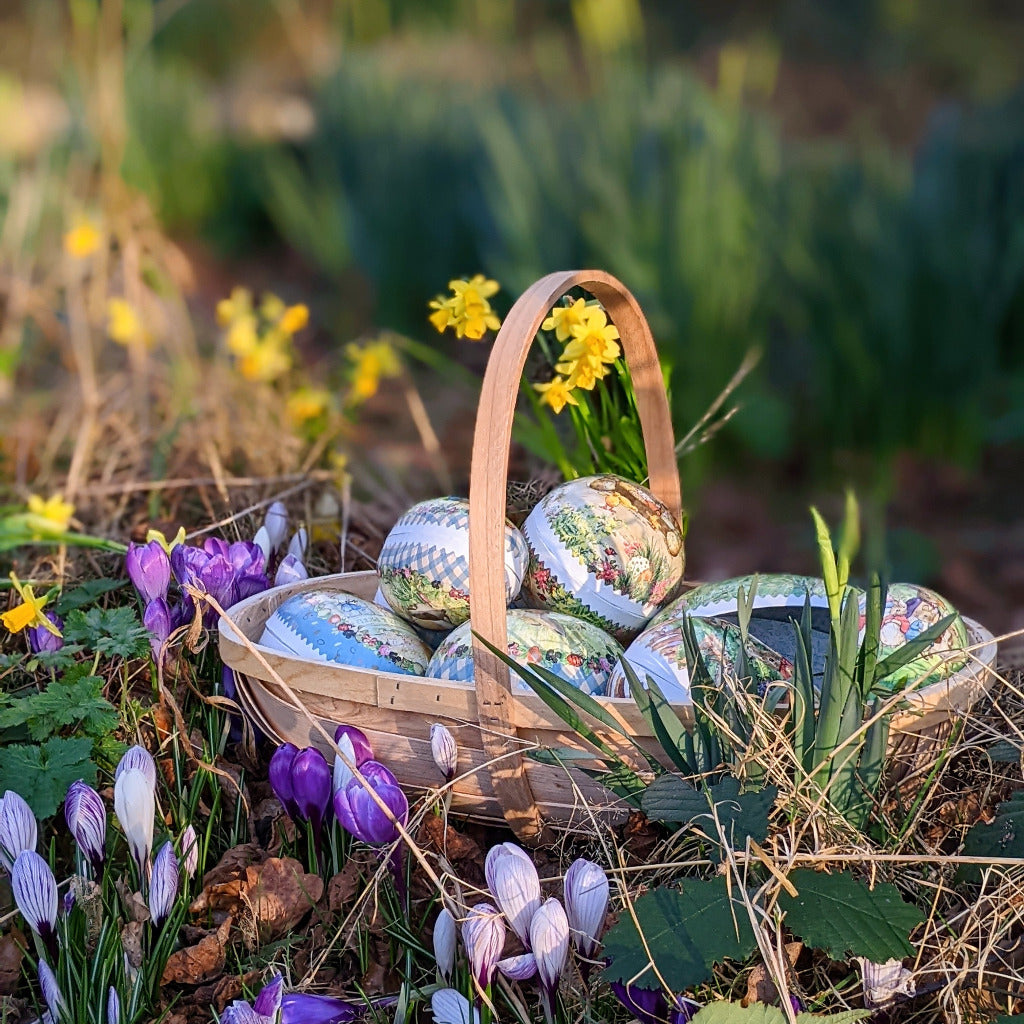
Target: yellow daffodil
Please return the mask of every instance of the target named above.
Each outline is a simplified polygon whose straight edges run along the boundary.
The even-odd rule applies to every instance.
[[[108,335],[113,341],[126,346],[130,346],[138,344],[149,345],[153,337],[146,331],[138,314],[132,305],[122,298],[110,298],[107,305],[108,327]]]
[[[256,316],[250,313],[240,315],[230,322],[225,339],[228,350],[234,355],[240,358],[244,358],[252,353],[259,343]]]
[[[218,324],[222,327],[227,327],[235,321],[252,313],[252,296],[248,289],[237,285],[232,291],[230,297],[219,301],[216,308],[216,316]]]
[[[45,500],[34,494],[30,496],[27,503],[28,513],[26,520],[28,526],[37,534],[52,535],[66,532],[74,512],[74,505],[68,502],[58,493]]]
[[[247,353],[240,358],[238,368],[244,378],[251,381],[271,382],[280,377],[291,368],[292,362],[290,352],[273,337],[268,337],[261,340]]]
[[[60,632],[56,625],[44,614],[43,609],[49,599],[45,596],[37,599],[31,585],[23,585],[12,570],[10,577],[13,587],[21,598],[22,603],[0,615],[0,621],[9,632],[16,633],[30,627],[41,626],[54,635],[61,636]]]
[[[401,362],[393,347],[387,341],[378,341],[362,346],[352,342],[346,346],[346,354],[352,363],[350,401],[360,402],[373,396],[378,389],[381,378],[396,377],[401,371]]]
[[[298,389],[288,396],[286,410],[289,419],[294,425],[299,426],[322,415],[328,407],[330,400],[330,395],[327,389],[304,387]]]
[[[147,532],[146,539],[147,543],[156,540],[168,555],[173,548],[184,543],[186,535],[185,529],[182,525],[174,536],[169,541],[161,530],[151,529]]]
[[[94,220],[84,217],[79,217],[63,237],[63,246],[66,253],[76,259],[83,259],[97,252],[104,243],[105,237],[103,232]]]
[[[274,293],[266,293],[262,296],[260,304],[259,311],[262,318],[269,323],[279,320],[284,313],[286,308],[284,301]]]
[[[597,381],[607,375],[608,371],[607,367],[599,360],[587,357],[583,357],[572,361],[560,362],[555,367],[558,372],[567,375],[566,385],[571,389],[580,388],[591,391],[595,386]]]
[[[458,279],[448,282],[453,295],[449,298],[437,297],[428,304],[435,312],[428,318],[440,334],[448,327],[454,327],[457,336],[479,341],[488,330],[500,329],[501,322],[487,300],[501,288],[498,282],[479,274],[468,280]]]
[[[539,392],[541,404],[549,405],[556,414],[560,413],[567,404],[578,406],[578,402],[564,378],[557,377],[546,383],[537,383],[533,385],[534,389]]]
[[[439,296],[429,302],[429,308],[436,310],[428,316],[429,321],[439,333],[443,333],[446,328],[454,322],[454,316],[453,299],[446,300]]]
[[[571,306],[557,306],[552,309],[549,316],[542,322],[542,330],[554,330],[558,341],[565,342],[570,338],[573,328],[583,326],[586,321],[587,306],[585,299],[579,298]]]
[[[608,324],[605,312],[597,307],[590,307],[582,324],[573,326],[571,330],[572,340],[567,343],[563,351],[562,358],[566,360],[588,359],[604,363],[612,363],[619,357],[621,350],[618,342],[619,334],[618,329],[612,324]]]
[[[309,309],[303,304],[298,304],[285,308],[277,320],[278,328],[286,334],[292,335],[303,329],[309,321]]]

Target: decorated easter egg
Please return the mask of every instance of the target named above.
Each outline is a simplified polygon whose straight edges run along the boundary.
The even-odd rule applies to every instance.
[[[604,696],[614,666],[622,653],[622,648],[613,638],[591,623],[566,614],[529,609],[512,609],[507,612],[508,654],[512,659],[525,666],[536,665],[546,668],[588,694]],[[473,679],[473,654],[471,624],[467,622],[453,630],[442,642],[427,667],[427,676],[470,683]],[[517,689],[529,691],[529,686],[520,678],[512,674]]]
[[[631,643],[613,672],[609,685],[609,696],[630,696],[630,688],[622,666],[624,660],[646,688],[649,675],[671,703],[692,704],[683,627],[684,616],[680,615],[648,628]],[[725,620],[712,617],[691,619],[696,643],[714,683],[720,687],[724,678],[738,678],[742,640],[738,626]],[[749,681],[761,694],[770,682],[789,679],[794,669],[791,662],[752,636],[748,636],[746,650]]]
[[[563,612],[588,620],[624,642],[636,635],[659,608],[673,598],[682,579],[684,567],[683,529],[670,512],[648,489],[617,476],[605,475],[577,479],[559,486],[538,503],[522,527],[531,554],[523,591],[532,606]]]
[[[956,610],[944,597],[929,589],[910,583],[893,583],[888,586],[880,633],[879,659],[885,658]],[[966,665],[969,655],[966,649],[970,644],[962,617],[958,615],[939,637],[930,644],[922,655],[880,680],[878,686],[888,692],[894,692],[913,682],[923,686],[945,679]],[[865,622],[866,597],[860,599],[861,629],[863,634]]]
[[[331,662],[372,670],[418,675],[423,675],[430,658],[430,650],[407,623],[390,610],[350,594],[334,591],[307,591],[286,600],[268,619],[260,642],[263,646],[319,662]]]
[[[391,608],[405,619],[422,628],[445,631],[469,619],[469,502],[463,498],[445,497],[419,502],[401,516],[386,538],[378,560],[379,588]],[[529,558],[525,540],[518,529],[506,520],[504,572],[506,604],[511,602],[519,593]]]

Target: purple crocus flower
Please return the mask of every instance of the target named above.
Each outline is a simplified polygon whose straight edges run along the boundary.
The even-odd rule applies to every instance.
[[[47,862],[33,850],[23,850],[14,862],[11,875],[11,885],[16,905],[31,929],[41,938],[55,963],[58,953],[56,929],[58,902],[56,881]]]
[[[194,877],[198,869],[199,843],[197,835],[193,825],[189,824],[184,830],[181,836],[179,847],[181,855],[181,866],[190,879]]]
[[[480,988],[484,989],[490,984],[504,945],[506,931],[503,915],[492,904],[482,903],[471,908],[462,926],[462,936],[472,974]]]
[[[198,587],[198,572],[209,560],[209,554],[201,548],[191,545],[181,544],[176,546],[171,550],[170,561],[172,570],[177,581],[182,588],[187,586]]]
[[[288,514],[285,505],[280,501],[275,501],[268,508],[264,522],[264,527],[267,532],[271,551],[276,551],[284,542],[287,535],[288,523]]]
[[[0,862],[10,872],[16,859],[25,850],[35,850],[38,838],[38,828],[36,819],[30,807],[20,794],[12,790],[6,790],[0,802]]]
[[[276,974],[266,986],[259,993],[252,1008],[259,1014],[275,1020],[280,1010],[282,1003],[284,981],[282,974]]]
[[[294,797],[291,775],[292,765],[298,753],[298,748],[293,744],[287,742],[280,745],[275,751],[271,758],[268,771],[270,783],[275,794],[285,809],[287,814],[294,821],[299,821],[300,813]]]
[[[688,998],[681,996],[675,996],[674,1004],[670,1009],[668,1018],[669,1024],[688,1024],[696,1013],[701,1009],[701,1004]]]
[[[40,987],[52,1021],[57,1022],[66,1009],[66,1004],[55,975],[47,962],[41,958],[38,963],[38,974]]]
[[[335,792],[345,787],[354,774],[348,764],[358,767],[367,761],[373,760],[373,751],[365,734],[356,727],[343,724],[338,726],[335,732],[335,743],[347,759],[348,763],[337,753],[334,757],[333,788]]]
[[[150,603],[158,599],[166,599],[171,575],[171,564],[167,553],[158,541],[154,540],[144,545],[130,544],[125,559],[126,569],[133,585],[146,604]]]
[[[308,579],[308,573],[302,561],[292,554],[287,554],[281,561],[277,569],[274,580],[274,586],[278,587],[303,581]]]
[[[179,878],[179,865],[171,843],[166,841],[159,851],[153,863],[149,894],[149,908],[154,928],[158,928],[168,917],[172,909],[178,892]]]
[[[280,1012],[280,1024],[345,1024],[358,1020],[372,1010],[395,1005],[397,1000],[392,996],[376,1000],[370,1005],[365,1002],[354,1004],[341,999],[322,995],[303,993],[283,993],[283,980],[280,975],[276,975],[262,990],[253,1004],[240,1000],[233,1001],[220,1016],[221,1024],[276,1024]]]
[[[584,957],[592,958],[596,953],[609,902],[609,883],[605,871],[598,864],[582,858],[573,861],[565,876],[564,883],[565,907],[569,922],[572,940]]]
[[[339,724],[336,729],[334,738],[336,742],[340,742],[343,736],[347,736],[352,743],[357,767],[367,761],[375,759],[371,744],[365,734],[357,727],[345,724]]]
[[[267,589],[270,584],[265,573],[266,559],[261,549],[257,544],[247,541],[238,541],[229,546],[228,557],[233,569],[235,580],[235,601],[241,600]]]
[[[115,770],[115,783],[126,770],[135,769],[141,771],[151,788],[155,791],[157,780],[157,770],[155,760],[146,748],[139,745],[133,745],[124,753]]]
[[[91,866],[94,877],[98,879],[102,876],[107,821],[106,810],[101,797],[95,790],[81,779],[72,783],[67,792],[65,803],[65,816],[68,827],[79,848]]]
[[[116,989],[111,985],[108,990],[108,994],[106,1008],[106,1024],[120,1024],[121,1015],[120,1010],[120,1000]]]
[[[334,809],[339,822],[344,828],[361,841],[371,845],[383,845],[395,842],[400,836],[395,824],[396,820],[404,826],[407,820],[409,807],[407,799],[394,776],[384,765],[376,761],[367,761],[358,767],[366,783],[354,776],[334,796]],[[384,812],[370,794],[369,789],[373,790],[390,810],[394,820]]]
[[[324,820],[331,803],[332,785],[332,772],[324,755],[315,747],[309,747],[297,753],[291,765],[291,783],[293,796],[301,818],[310,822],[315,837],[320,837]]]
[[[514,843],[507,842],[494,846],[489,850],[485,860],[485,876],[490,890],[514,931],[527,950],[531,949],[530,927],[532,919],[541,904],[540,882],[536,868],[528,854]]]
[[[530,947],[536,960],[537,972],[541,986],[542,1004],[548,1024],[554,1024],[555,997],[561,975],[564,969],[569,947],[569,923],[564,909],[557,899],[549,898],[534,912],[530,925]]]
[[[42,614],[55,626],[59,633],[55,634],[42,625],[33,626],[28,629],[28,636],[30,648],[33,653],[52,652],[60,650],[65,644],[61,633],[64,627],[64,622],[59,616],[44,610]]]
[[[162,655],[164,646],[174,630],[173,614],[165,598],[156,598],[147,604],[143,614],[143,623],[150,634],[150,644],[154,659],[158,662]]]
[[[661,989],[644,988],[636,985],[627,986],[620,981],[612,981],[611,986],[614,993],[627,1010],[632,1013],[640,1024],[664,1024],[668,1013],[668,1004]]]

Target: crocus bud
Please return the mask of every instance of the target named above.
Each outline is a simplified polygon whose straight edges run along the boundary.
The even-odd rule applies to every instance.
[[[309,747],[296,754],[291,767],[291,780],[293,796],[300,815],[312,825],[314,836],[320,836],[324,819],[331,802],[332,790],[332,771],[322,753],[315,747]]]
[[[372,749],[364,733],[355,727],[342,724],[337,727],[335,734],[335,742],[351,763],[357,767],[374,758]],[[352,771],[342,758],[336,754],[334,762],[333,785],[334,793],[344,788],[353,776]]]
[[[497,968],[504,976],[516,981],[525,981],[533,977],[537,972],[537,962],[533,953],[526,953],[520,955],[509,957],[498,961]]]
[[[149,894],[149,908],[154,927],[158,928],[169,916],[178,892],[179,876],[179,865],[171,843],[166,841],[154,859]]]
[[[553,1024],[554,1018],[555,1000],[559,979],[565,966],[569,943],[569,925],[565,910],[556,898],[548,898],[538,909],[532,918],[530,926],[530,946],[536,959],[538,976],[542,991],[542,1003],[548,1024]]]
[[[77,901],[77,898],[74,890],[69,888],[61,898],[61,913],[65,918],[72,912]]]
[[[502,915],[493,905],[482,903],[471,908],[462,926],[462,937],[473,976],[480,988],[484,989],[490,984],[504,945],[506,929]]]
[[[133,768],[123,772],[115,781],[114,802],[115,814],[126,836],[132,857],[139,870],[141,880],[144,885],[148,879],[150,864],[149,859],[152,847],[155,809],[155,792],[142,770]]]
[[[438,989],[431,995],[431,1008],[435,1024],[479,1024],[480,1016],[476,1008],[471,1006],[466,997],[453,988]]]
[[[56,928],[58,901],[56,881],[46,861],[33,850],[23,850],[16,859],[11,872],[11,886],[16,905],[29,926],[43,941],[55,962],[58,954]]]
[[[30,807],[20,794],[12,790],[6,790],[0,802],[0,862],[10,872],[18,855],[25,850],[35,850],[38,837],[38,828],[36,819]]]
[[[150,634],[150,644],[154,660],[161,659],[164,646],[174,630],[173,614],[166,600],[162,598],[151,600],[145,607],[143,615],[143,624]]]
[[[339,823],[356,838],[371,845],[385,845],[396,841],[400,837],[394,821],[403,825],[407,822],[409,808],[407,799],[390,770],[377,761],[367,761],[358,767],[367,785],[353,775],[344,788],[334,795],[334,807]],[[391,812],[391,818],[381,809],[371,795],[367,787],[373,790]]]
[[[265,526],[261,526],[257,531],[253,538],[253,543],[258,546],[263,554],[265,563],[269,563],[270,558],[273,551],[269,533]]]
[[[83,855],[90,864],[95,878],[101,878],[104,859],[107,818],[104,804],[98,793],[84,781],[79,780],[72,783],[67,792],[65,803],[65,817],[69,829]]]
[[[298,821],[301,816],[293,794],[291,775],[291,768],[299,749],[291,743],[284,743],[277,748],[271,758],[268,771],[270,783],[275,794],[285,809],[289,817],[294,821]]]
[[[308,579],[308,573],[302,561],[291,554],[287,554],[282,560],[275,573],[274,586],[278,587],[303,581]]]
[[[454,917],[447,908],[442,908],[435,922],[432,936],[435,959],[438,970],[443,978],[450,979],[455,964],[456,948],[456,925]]]
[[[55,975],[49,965],[44,959],[40,958],[38,965],[38,974],[40,986],[51,1020],[57,1022],[66,1009],[66,1004]]]
[[[566,874],[564,882],[565,908],[569,922],[572,940],[582,955],[591,958],[595,955],[606,915],[609,898],[609,883],[604,870],[596,863],[580,858],[573,862]]]
[[[458,756],[458,746],[450,730],[441,723],[433,723],[430,730],[430,738],[431,752],[435,763],[444,776],[446,781],[450,781],[456,775]]]
[[[120,1006],[120,1000],[116,989],[111,985],[108,990],[108,994],[106,1008],[106,1024],[120,1024],[121,1019]]]
[[[156,764],[152,756],[147,749],[139,745],[134,745],[128,749],[122,757],[115,771],[115,782],[125,770],[136,769],[142,772],[151,787],[155,790],[157,782],[157,771]]]
[[[190,823],[184,830],[181,836],[179,846],[181,857],[181,865],[190,879],[194,878],[198,869],[199,847],[199,841],[194,828]]]
[[[254,1003],[253,1008],[258,1014],[275,1022],[281,1008],[284,982],[283,976],[278,973],[271,980],[259,993]]]
[[[513,843],[507,842],[491,848],[485,860],[485,875],[490,891],[525,948],[530,949],[530,923],[534,914],[540,905],[541,898],[539,877],[532,860],[520,847]]]
[[[288,525],[288,516],[287,509],[281,501],[275,501],[268,508],[264,522],[264,527],[268,534],[271,551],[276,551],[284,542],[287,535]]]
[[[303,528],[299,528],[292,537],[288,549],[287,554],[293,556],[300,561],[304,563],[306,550],[308,543],[308,536],[307,531]]]
[[[366,735],[361,730],[354,726],[346,724],[339,724],[336,729],[334,739],[339,743],[342,736],[347,736],[351,741],[355,754],[355,764],[359,765],[374,758],[372,747]]]
[[[28,634],[30,648],[33,653],[52,652],[60,650],[65,644],[61,633],[64,627],[64,622],[60,617],[44,609],[42,613],[56,629],[56,633],[42,625],[29,627]]]
[[[158,599],[166,599],[171,575],[171,564],[167,553],[158,541],[154,540],[144,545],[131,544],[125,558],[126,569],[133,585],[147,605]]]

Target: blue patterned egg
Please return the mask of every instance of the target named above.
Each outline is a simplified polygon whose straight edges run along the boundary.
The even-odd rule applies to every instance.
[[[407,623],[390,610],[350,594],[334,591],[307,591],[290,598],[277,608],[267,621],[260,642],[263,646],[318,662],[331,662],[364,669],[423,676],[432,652]]]
[[[469,619],[469,502],[459,497],[443,497],[418,503],[401,516],[386,538],[378,559],[379,588],[390,607],[405,619],[422,628],[445,632]],[[504,576],[506,604],[511,603],[519,594],[529,557],[525,539],[517,528],[506,520]]]
[[[507,613],[508,655],[523,666],[541,665],[590,695],[604,695],[613,669],[622,652],[621,646],[601,629],[583,620],[565,614],[527,609],[512,609]],[[455,629],[443,640],[428,665],[427,676],[465,682],[473,681],[473,656],[471,624],[467,622]],[[513,673],[514,684],[520,691],[529,691],[529,686]]]
[[[588,620],[624,642],[636,636],[654,614],[675,595],[684,572],[683,529],[668,510],[648,489],[618,476],[606,474],[569,481],[553,490],[535,507],[522,527],[531,554],[523,591],[532,606],[563,612]]]

